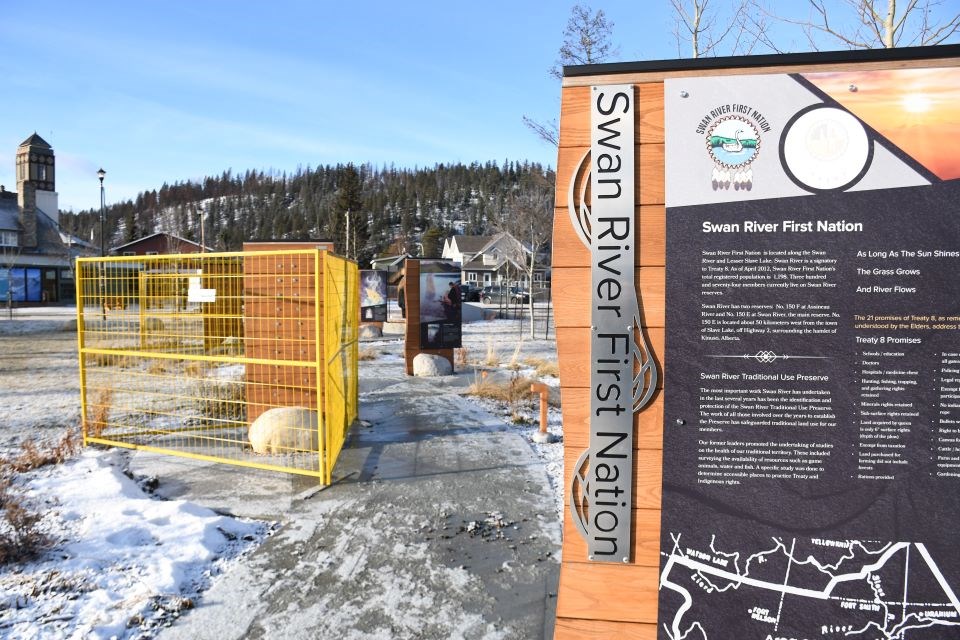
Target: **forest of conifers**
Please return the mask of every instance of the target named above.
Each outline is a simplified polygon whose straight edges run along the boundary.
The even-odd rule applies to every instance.
[[[429,168],[403,169],[352,164],[299,169],[294,174],[260,171],[228,172],[201,180],[179,182],[139,194],[136,198],[106,206],[105,237],[108,248],[157,232],[166,232],[199,242],[201,235],[198,221],[204,220],[203,240],[207,246],[220,251],[239,250],[244,240],[285,239],[332,239],[342,254],[349,210],[351,252],[362,264],[393,245],[424,257],[436,257],[442,247],[442,238],[455,233],[484,234],[495,232],[513,213],[511,204],[534,195],[552,209],[553,170],[536,163],[506,161],[468,164],[438,164]],[[62,214],[64,230],[99,244],[99,209]]]

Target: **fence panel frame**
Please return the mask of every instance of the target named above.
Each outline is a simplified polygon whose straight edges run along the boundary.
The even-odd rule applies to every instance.
[[[357,264],[316,249],[292,249],[288,250],[84,258],[77,258],[75,272],[82,435],[84,445],[100,444],[316,477],[324,484],[332,482],[332,471],[346,434],[357,415],[357,332],[359,321],[359,300],[343,299],[342,295],[358,294],[357,286],[326,292],[326,265],[337,265],[343,272],[345,283],[358,279]],[[216,430],[191,416],[178,424],[175,412],[168,417],[176,423],[173,429],[154,429],[103,420],[111,432],[92,433],[91,385],[95,379],[111,379],[106,372],[96,371],[91,379],[91,359],[107,361],[120,372],[119,362],[134,362],[137,366],[121,375],[112,376],[120,393],[130,396],[139,392],[123,386],[122,380],[150,379],[146,369],[150,363],[161,362],[160,368],[196,366],[205,374],[208,366],[243,365],[242,381],[230,380],[243,389],[243,400],[226,402],[245,407],[250,406],[250,364],[314,372],[313,385],[296,387],[315,393],[316,432],[315,468],[306,468],[259,460],[239,441],[228,441],[236,447],[236,457],[228,457],[141,441],[152,436],[159,439]],[[243,304],[250,302],[248,260],[289,260],[292,265],[295,257],[312,259],[312,298],[296,298],[315,307],[310,315],[314,347],[309,359],[253,358],[247,353],[250,328]],[[200,324],[202,334],[183,334],[193,342],[200,341],[200,352],[178,352],[175,346],[163,351],[151,349],[147,333],[149,304],[158,302],[147,297],[148,270],[152,265],[161,278],[172,265],[178,278],[198,278],[197,282],[224,281],[243,278],[241,287],[226,287],[233,292],[238,314],[220,311],[216,318],[206,315],[203,304],[189,304],[190,296],[174,285],[174,312],[160,312],[176,326],[171,342],[183,341],[180,331]],[[329,387],[326,350],[352,354],[349,371],[344,363],[339,406],[343,417],[340,426],[330,424],[327,407],[335,400]],[[211,331],[235,331],[239,325],[241,355],[207,354],[208,323]],[[331,323],[339,327],[337,344],[327,344],[324,338]],[[229,422],[211,418],[208,422],[222,422],[234,432],[244,433],[239,421]],[[122,348],[106,343],[108,336],[119,336],[130,343]],[[199,388],[214,378],[200,377],[196,382]],[[338,313],[328,313],[325,305],[329,299]],[[340,440],[331,439],[331,426],[335,428]],[[299,453],[312,450],[292,448],[294,458]],[[230,339],[216,334],[211,342]],[[128,414],[134,412],[129,402],[123,408]],[[147,395],[155,390],[141,382]],[[184,265],[197,267],[194,276]],[[159,293],[160,304],[170,303]],[[143,416],[160,416],[144,410]],[[202,402],[208,399],[201,394],[196,400]],[[282,291],[275,299],[285,300]],[[356,314],[346,311],[357,306]],[[250,425],[243,417],[248,434]],[[285,318],[278,318],[277,327]]]

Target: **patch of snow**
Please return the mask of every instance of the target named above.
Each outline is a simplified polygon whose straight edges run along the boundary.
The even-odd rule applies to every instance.
[[[74,460],[20,475],[26,501],[43,509],[41,530],[57,544],[35,561],[0,570],[0,636],[23,638],[147,638],[151,629],[172,622],[182,609],[189,608],[218,572],[260,543],[270,532],[271,524],[227,517],[191,503],[179,500],[161,501],[148,496],[135,481],[120,471],[119,452],[87,449]]]

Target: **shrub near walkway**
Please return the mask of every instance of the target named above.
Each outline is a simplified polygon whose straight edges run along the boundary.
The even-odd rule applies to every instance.
[[[32,559],[51,544],[51,540],[38,526],[43,516],[25,497],[19,485],[19,478],[24,473],[48,465],[61,463],[76,454],[79,447],[79,437],[72,431],[68,431],[58,444],[40,449],[33,441],[25,441],[17,456],[0,458],[0,509],[2,516],[0,523],[0,565],[14,564]]]

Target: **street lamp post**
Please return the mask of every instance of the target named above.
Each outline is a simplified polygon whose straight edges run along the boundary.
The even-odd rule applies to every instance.
[[[104,232],[105,214],[105,205],[104,180],[106,173],[101,167],[97,173],[100,184],[100,198],[101,202],[100,213],[100,255],[102,259],[105,255]],[[104,322],[106,321],[105,312],[106,312],[105,289],[105,266],[102,260],[99,266],[100,276],[100,280],[99,284],[101,305],[101,315]]]
[[[100,255],[101,257],[105,256],[104,243],[105,202],[104,181],[106,173],[101,167],[97,173],[100,184],[100,199],[101,203],[100,210]]]

